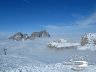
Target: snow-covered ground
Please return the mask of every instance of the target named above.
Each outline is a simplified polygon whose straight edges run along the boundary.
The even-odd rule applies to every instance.
[[[77,55],[86,57],[87,60],[89,64],[93,64],[91,65],[90,65],[83,71],[81,72],[95,72],[96,70],[96,59],[95,57],[96,53],[93,48],[93,51],[89,50],[80,50],[72,48],[70,49],[52,49],[47,47],[46,45],[47,43],[52,41],[52,39],[48,38],[48,39],[46,38],[44,39],[38,39],[31,41],[21,41],[21,42],[6,40],[8,39],[3,39],[1,40],[0,38],[0,72],[7,72],[5,71],[10,72],[73,72],[75,71],[71,70],[71,66],[69,66],[63,65],[63,62],[68,60],[74,56]],[[5,49],[6,51],[6,56],[5,53]]]
[[[68,41],[64,39],[59,39],[61,40],[51,42],[47,44],[49,47],[60,48],[75,48],[80,44],[78,43],[68,42]]]
[[[46,64],[32,59],[28,58],[13,56],[2,56],[0,59],[0,72],[76,72],[70,68],[72,68],[72,66],[66,65],[65,66],[63,62],[59,63],[51,64]],[[96,65],[90,65],[86,68],[84,68],[86,69],[80,72],[95,72],[96,70]]]
[[[96,45],[92,44],[87,44],[84,46],[80,46],[76,49],[81,50],[87,50],[96,51]]]
[[[35,60],[33,59],[23,57],[11,56],[5,56],[3,54],[1,58],[0,56],[0,72],[76,72],[70,68],[72,68],[72,66],[68,65],[64,65],[64,62],[52,64],[53,63],[49,64],[43,63]],[[95,72],[96,70],[96,65],[90,65],[86,68],[85,69],[85,70],[79,72]]]

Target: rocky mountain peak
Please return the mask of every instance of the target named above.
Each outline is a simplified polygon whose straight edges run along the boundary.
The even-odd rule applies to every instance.
[[[82,37],[81,42],[82,47],[83,46],[87,44],[96,44],[96,33],[90,33],[86,34],[86,35]]]
[[[39,32],[33,32],[30,37],[30,39],[32,39],[40,37],[50,37],[50,34],[45,30],[43,30]]]
[[[10,37],[8,38],[10,39],[18,41],[22,40],[26,40],[30,37],[26,34],[22,34],[21,32],[17,32],[17,33]]]
[[[33,39],[43,37],[41,38],[46,37],[50,37],[50,34],[45,30],[43,30],[39,32],[33,32],[30,37],[26,34],[22,34],[21,32],[17,32],[17,33],[10,37],[8,38],[10,39],[18,41],[24,40],[28,40],[28,39],[32,40]]]

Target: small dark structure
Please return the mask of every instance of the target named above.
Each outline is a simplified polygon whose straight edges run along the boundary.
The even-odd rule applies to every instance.
[[[8,55],[7,54],[6,50],[8,49],[4,49],[4,55]]]

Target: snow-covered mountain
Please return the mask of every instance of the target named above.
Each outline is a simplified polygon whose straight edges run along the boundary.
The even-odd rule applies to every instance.
[[[84,35],[81,40],[81,46],[78,47],[79,50],[88,50],[95,51],[96,49],[96,33],[89,33],[85,35]]]
[[[83,46],[87,44],[95,44],[96,46],[96,33],[89,33],[85,35],[84,35],[81,40],[81,45]]]
[[[30,37],[31,40],[35,38],[46,37],[50,37],[50,34],[45,30],[43,30],[39,32],[33,32]]]
[[[68,41],[64,39],[59,39],[61,40],[51,42],[47,44],[48,47],[61,48],[71,48],[76,47],[80,44],[77,43],[69,42]]]

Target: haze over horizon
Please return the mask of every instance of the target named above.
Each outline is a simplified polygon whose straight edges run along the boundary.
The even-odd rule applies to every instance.
[[[67,34],[68,33],[74,33],[72,34],[79,33],[96,32],[96,1],[94,0],[0,0],[0,29],[0,33],[6,33],[10,32],[12,33],[20,31],[21,32],[25,32],[39,31],[45,29],[49,31],[50,32],[58,34],[61,33],[61,34],[63,33]]]

